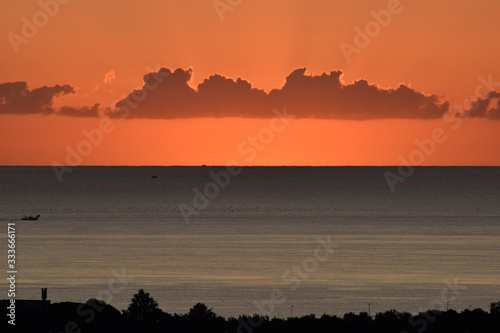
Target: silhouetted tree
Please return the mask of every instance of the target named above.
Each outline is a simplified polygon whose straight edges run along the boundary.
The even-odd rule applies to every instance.
[[[16,332],[68,332],[91,333],[119,332],[126,333],[192,332],[215,333],[226,332],[271,333],[302,333],[306,332],[331,333],[404,333],[500,333],[500,302],[490,303],[490,312],[480,309],[467,309],[459,313],[451,309],[447,311],[429,310],[414,316],[408,313],[391,310],[371,316],[364,312],[357,314],[347,313],[342,317],[326,314],[317,319],[315,314],[284,319],[280,318],[271,318],[257,314],[240,316],[226,319],[217,315],[203,303],[198,303],[191,308],[187,314],[168,314],[159,309],[156,301],[141,288],[133,297],[127,310],[123,310],[123,316],[117,309],[103,301],[91,298],[85,303],[66,302],[50,304],[48,311],[41,313],[39,309],[16,307]],[[5,320],[0,323],[0,332],[11,332],[13,327]],[[0,306],[4,308],[11,302],[7,300],[0,300]]]
[[[188,314],[187,315],[188,319],[194,321],[208,321],[213,320],[217,318],[217,316],[215,312],[214,313],[210,307],[210,309],[203,303],[197,303],[190,309]]]
[[[127,317],[134,319],[138,321],[143,321],[147,319],[151,319],[157,316],[163,312],[158,308],[158,304],[150,294],[143,291],[143,289],[139,289],[137,293],[133,297],[129,306],[127,310],[123,310],[123,314]]]
[[[377,313],[373,321],[373,325],[374,329],[378,332],[397,332],[408,331],[406,326],[409,322],[410,314],[401,313],[392,308],[391,310],[384,312]]]
[[[492,315],[496,315],[500,314],[500,301],[496,302],[494,302],[490,304],[490,312]]]

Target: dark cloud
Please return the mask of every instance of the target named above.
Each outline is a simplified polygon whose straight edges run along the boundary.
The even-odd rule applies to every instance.
[[[440,103],[437,96],[420,93],[404,85],[400,85],[397,89],[383,89],[374,84],[370,84],[365,80],[359,80],[346,85],[341,82],[342,71],[336,71],[316,76],[305,74],[305,68],[294,70],[287,78],[285,84],[282,88],[271,91],[270,96],[274,103],[287,106],[292,114],[297,114],[297,117],[314,118],[356,119],[361,120],[389,118],[408,118],[427,119],[438,118],[448,111],[449,106],[448,102]]]
[[[99,108],[100,104],[96,103],[91,107],[74,107],[64,106],[60,108],[57,110],[57,114],[60,115],[78,117],[99,117]]]
[[[0,84],[0,114],[50,114],[55,112],[52,106],[54,97],[71,93],[75,93],[74,89],[69,85],[57,85],[53,87],[46,86],[31,90],[28,87],[26,82],[10,82],[6,83]]]
[[[360,120],[395,118],[406,119],[437,119],[449,111],[449,103],[441,100],[435,95],[425,94],[403,84],[396,88],[382,88],[365,80],[359,80],[348,84],[342,83],[342,71],[333,71],[319,75],[307,74],[305,67],[292,71],[286,78],[283,86],[268,93],[260,89],[253,87],[251,83],[241,78],[235,80],[216,74],[207,78],[195,88],[191,87],[192,69],[177,69],[173,72],[165,67],[144,76],[142,87],[131,92],[128,96],[117,102],[115,108],[99,109],[99,105],[76,107],[66,106],[56,109],[52,106],[54,97],[76,92],[73,87],[66,85],[47,86],[30,90],[25,82],[16,82],[0,84],[0,114],[54,114],[78,117],[97,117],[104,113],[113,118],[126,118],[169,119],[203,117],[225,117],[266,118],[274,116],[273,108],[286,106],[289,113],[297,118],[339,119]],[[500,119],[499,93],[491,92],[487,96],[478,99],[469,111],[471,117],[493,119]]]
[[[197,116],[195,110],[196,91],[191,88],[188,83],[191,79],[192,73],[191,69],[186,70],[178,69],[173,72],[166,68],[162,68],[157,72],[150,73],[144,76],[144,86],[139,90],[134,90],[124,99],[116,103],[116,109],[107,113],[112,117],[117,117],[130,119],[135,118],[187,118]]]
[[[132,118],[161,118],[166,119],[200,117],[238,117],[257,118],[274,116],[271,110],[275,107],[286,105],[290,113],[299,118],[349,119],[366,120],[371,119],[394,118],[432,119],[441,117],[449,108],[448,102],[440,102],[436,95],[426,95],[402,84],[396,89],[383,89],[362,79],[347,85],[341,82],[342,71],[334,71],[317,75],[305,75],[306,68],[296,69],[288,76],[282,88],[273,90],[268,94],[262,90],[252,87],[251,83],[240,78],[234,80],[217,74],[209,77],[199,84],[196,90],[189,86],[192,74],[192,69],[185,70],[179,69],[173,72],[163,67],[160,71],[148,74],[144,79],[145,85],[139,90],[135,90],[124,99],[117,103],[116,109],[108,113],[111,117]]]
[[[234,81],[223,76],[216,74],[204,80],[204,82],[198,85],[198,91],[197,95],[198,101],[197,109],[206,113],[206,116],[219,117],[269,117],[270,107],[267,94],[263,91],[252,87],[250,83],[240,78]]]
[[[494,91],[490,91],[486,96],[475,101],[471,107],[464,115],[472,118],[484,118],[496,120],[500,120],[500,93]]]
[[[149,74],[144,77],[144,86],[139,90],[135,90],[116,104],[116,109],[108,114],[113,117],[130,118],[158,118],[167,119],[201,117],[264,117],[269,116],[261,112],[264,110],[269,113],[269,107],[268,96],[264,91],[252,88],[250,83],[241,79],[234,81],[219,75],[213,75],[203,81],[196,91],[188,85],[192,75],[192,69],[185,70],[179,69],[172,72],[168,69],[162,68],[157,72]]]

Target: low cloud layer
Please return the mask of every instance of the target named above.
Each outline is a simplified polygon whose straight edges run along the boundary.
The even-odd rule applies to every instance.
[[[58,85],[51,87],[45,86],[30,90],[26,82],[9,82],[0,84],[0,114],[13,114],[17,115],[38,114],[46,115],[55,114],[83,117],[95,117],[99,116],[99,104],[89,107],[77,107],[77,108],[65,106],[57,109],[53,107],[53,102],[54,98],[68,94],[75,94],[74,88],[69,85]]]
[[[53,87],[46,86],[31,90],[28,87],[26,82],[10,82],[6,83],[0,84],[0,114],[50,114],[55,112],[52,106],[54,97],[71,93],[75,93],[74,89],[68,85],[57,85]]]
[[[391,118],[400,118],[429,119],[438,118],[448,111],[449,106],[448,102],[440,102],[436,95],[426,95],[401,84],[397,89],[383,89],[362,79],[347,85],[341,82],[342,71],[334,71],[320,75],[306,75],[306,68],[295,69],[287,78],[282,88],[273,90],[269,93],[253,87],[249,82],[241,78],[234,80],[217,74],[209,77],[199,84],[196,90],[189,86],[192,74],[192,69],[185,70],[179,69],[173,72],[163,67],[160,71],[146,75],[144,79],[145,83],[141,90],[135,90],[124,99],[116,104],[116,109],[107,112],[111,117],[132,118],[150,118],[167,119],[201,117],[236,117],[259,118],[272,117],[272,108],[286,105],[289,112],[299,118],[344,119],[354,119],[361,120]]]
[[[472,118],[483,118],[496,120],[500,120],[500,93],[493,91],[488,93],[485,97],[478,99],[471,107],[467,112],[468,116]]]
[[[98,117],[103,114],[112,118],[135,119],[173,119],[203,117],[218,118],[222,117],[269,118],[274,116],[273,109],[286,106],[289,113],[299,118],[362,120],[381,119],[437,119],[449,111],[449,102],[440,100],[438,96],[425,94],[402,84],[397,88],[382,88],[375,84],[370,84],[365,80],[359,80],[349,84],[342,83],[342,71],[334,71],[317,75],[308,75],[305,68],[296,69],[286,77],[284,85],[267,93],[241,78],[235,80],[218,74],[208,77],[194,89],[190,84],[193,69],[171,71],[165,67],[144,76],[142,88],[132,91],[128,96],[117,102],[115,108],[102,109],[99,105],[76,107],[64,106],[56,109],[52,106],[55,97],[75,93],[74,88],[69,85],[46,86],[30,90],[25,82],[15,82],[0,84],[0,114],[54,114],[77,117]],[[468,115],[474,118],[500,119],[500,93],[493,91],[473,103]]]
[[[64,106],[60,108],[57,110],[57,114],[66,116],[81,117],[98,117],[99,115],[99,107],[100,105],[101,104],[97,103],[90,107],[85,106],[83,107],[72,107]]]

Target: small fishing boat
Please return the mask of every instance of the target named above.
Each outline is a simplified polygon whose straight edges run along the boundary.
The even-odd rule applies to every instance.
[[[35,221],[39,219],[40,215],[34,216],[28,215],[30,216],[24,216],[20,219],[22,220],[26,220]]]

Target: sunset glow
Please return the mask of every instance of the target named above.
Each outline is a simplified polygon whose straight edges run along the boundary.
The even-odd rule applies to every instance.
[[[112,1],[47,1],[10,2],[2,12],[0,28],[3,32],[0,92],[0,129],[4,139],[0,144],[0,165],[13,165],[224,165],[234,163],[247,165],[400,165],[417,150],[425,153],[418,165],[499,165],[500,96],[499,47],[494,43],[500,32],[497,20],[500,4],[494,1],[368,1],[364,2],[336,1],[242,1],[221,9],[214,1],[181,2],[171,1],[118,2]],[[418,144],[431,139],[434,129],[442,129],[444,139],[427,152]],[[283,127],[274,127],[269,123],[277,117],[273,109],[290,114]],[[102,119],[107,119],[106,132],[101,129]],[[130,109],[123,118],[120,106]],[[140,90],[134,103],[134,89]]]

